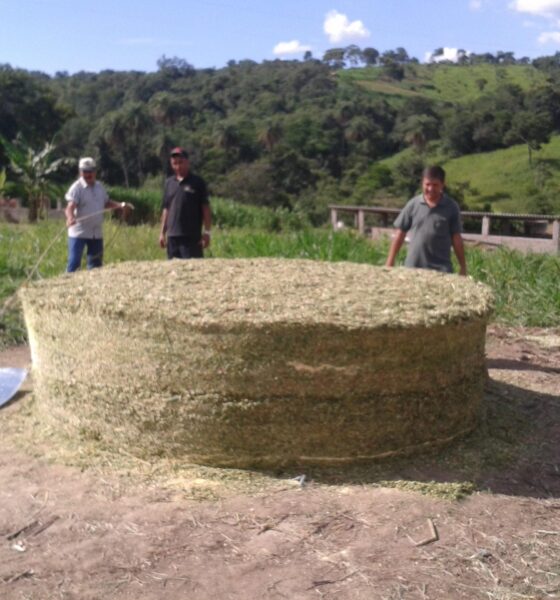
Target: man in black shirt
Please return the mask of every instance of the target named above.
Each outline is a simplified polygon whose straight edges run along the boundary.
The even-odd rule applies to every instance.
[[[191,172],[188,155],[185,149],[178,147],[172,150],[170,154],[170,162],[174,175],[168,178],[165,183],[162,207],[161,229],[159,241],[162,248],[167,248],[168,258],[203,258],[203,249],[210,245],[211,214],[206,185],[203,179]]]

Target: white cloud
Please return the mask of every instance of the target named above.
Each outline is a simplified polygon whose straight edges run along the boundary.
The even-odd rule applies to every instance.
[[[361,20],[357,20],[350,22],[347,16],[335,10],[327,12],[324,23],[324,31],[327,35],[330,42],[337,43],[347,40],[354,40],[369,37],[370,33],[365,27]]]
[[[470,53],[456,48],[451,48],[443,47],[443,54],[435,56],[430,52],[425,53],[425,62],[435,62],[435,63],[444,61],[457,62],[460,57],[465,54],[467,55]]]
[[[297,40],[293,40],[288,42],[280,42],[276,44],[273,50],[274,55],[278,56],[287,55],[297,54],[312,50],[310,46],[303,45]]]
[[[538,42],[543,45],[548,44],[553,44],[560,45],[560,32],[545,32],[541,33],[538,39]]]
[[[481,9],[482,7],[482,0],[470,0],[469,4],[469,8],[474,11],[477,11]]]
[[[560,18],[560,0],[515,0],[510,6],[515,10],[522,13],[528,13],[534,15],[556,20]]]

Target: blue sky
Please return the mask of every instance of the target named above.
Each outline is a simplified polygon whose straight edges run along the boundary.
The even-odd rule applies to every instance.
[[[230,60],[252,59],[259,62],[276,58],[300,59],[307,48],[319,59],[328,48],[357,44],[361,47],[371,46],[381,51],[403,47],[412,55],[424,62],[428,53],[439,47],[449,48],[449,57],[455,48],[478,53],[512,50],[517,58],[548,55],[560,50],[560,0],[285,0],[278,2],[259,0],[170,0],[164,2],[120,0],[96,0],[92,2],[69,0],[0,0],[0,63],[9,63],[13,66],[53,74],[58,71],[99,71],[104,69],[153,71],[157,69],[156,60],[163,55],[184,58],[197,68],[222,67]]]

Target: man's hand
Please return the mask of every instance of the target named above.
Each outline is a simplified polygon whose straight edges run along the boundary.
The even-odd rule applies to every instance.
[[[210,233],[208,232],[204,232],[201,239],[202,248],[205,249],[209,247],[210,243]]]
[[[161,248],[165,248],[166,246],[166,234],[163,232],[161,232],[159,238],[159,244]]]
[[[66,226],[69,227],[73,226],[77,222],[75,217],[74,215],[68,216],[67,214],[66,222]]]

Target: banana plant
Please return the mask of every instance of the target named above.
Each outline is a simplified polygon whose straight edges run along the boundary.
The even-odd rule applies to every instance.
[[[0,141],[10,162],[10,170],[22,186],[27,197],[28,209],[28,219],[30,223],[34,223],[48,207],[51,197],[57,193],[57,189],[51,181],[51,176],[64,166],[75,164],[75,159],[66,158],[52,159],[52,156],[56,149],[54,144],[47,142],[41,150],[36,150],[20,139],[10,142],[0,135]]]

